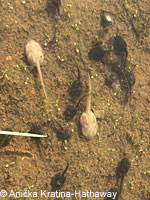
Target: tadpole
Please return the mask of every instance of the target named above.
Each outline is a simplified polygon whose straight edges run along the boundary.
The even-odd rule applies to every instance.
[[[66,180],[66,179],[65,175],[68,169],[69,165],[69,164],[67,161],[67,165],[63,172],[60,172],[55,175],[52,179],[51,182],[51,186],[53,190],[56,190],[61,189],[61,188],[64,184]]]
[[[119,178],[125,175],[126,175],[126,174],[128,171],[130,166],[130,162],[129,162],[128,158],[124,157],[119,163],[117,167],[116,173],[116,177]]]
[[[121,85],[122,83],[122,89],[124,89],[125,93],[125,97],[124,102],[127,103],[129,98],[130,96],[131,98],[131,93],[132,87],[135,83],[135,77],[133,72],[132,71],[128,71],[127,66],[127,59],[128,53],[126,41],[120,36],[118,35],[117,34],[114,38],[114,51],[120,58],[120,62],[121,60],[119,72],[120,82],[122,79]],[[117,70],[116,73],[118,73]]]
[[[124,157],[119,163],[116,169],[116,176],[117,180],[121,179],[120,184],[119,194],[120,192],[121,194],[124,178],[124,177],[127,173],[130,167],[130,163],[128,159],[129,158]]]
[[[30,65],[32,66],[36,66],[39,74],[40,79],[44,94],[46,99],[48,98],[47,93],[45,87],[45,85],[43,79],[40,65],[44,62],[44,56],[42,48],[35,40],[31,39],[26,45],[26,53],[27,59]]]
[[[127,46],[126,42],[121,36],[117,35],[114,37],[114,50],[116,54],[121,56],[125,54],[126,58],[128,55]]]
[[[60,14],[61,0],[47,0],[47,8],[46,9],[48,13],[48,15],[56,15],[57,12],[60,16]]]

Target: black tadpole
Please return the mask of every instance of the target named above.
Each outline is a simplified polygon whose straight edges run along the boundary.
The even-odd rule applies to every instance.
[[[119,163],[116,170],[116,175],[117,179],[125,175],[128,171],[130,166],[130,162],[129,162],[128,158],[124,157]]]
[[[124,157],[119,163],[116,170],[116,175],[117,181],[120,177],[121,179],[120,184],[119,193],[121,193],[124,179],[124,177],[128,171],[130,166],[130,162],[129,162],[128,158]]]
[[[66,179],[65,175],[68,169],[69,165],[68,161],[67,164],[67,165],[64,171],[62,172],[57,173],[52,179],[51,184],[52,189],[55,190],[56,188],[56,190],[61,188],[64,184],[66,180]]]
[[[46,9],[48,13],[48,15],[56,15],[58,12],[59,16],[60,14],[61,0],[47,0],[47,9]]]
[[[114,49],[115,53],[121,57],[121,62],[122,68],[126,69],[124,68],[126,68],[127,58],[128,54],[126,41],[120,36],[118,35],[117,34],[114,38]]]
[[[52,0],[53,5],[55,6],[57,10],[59,15],[60,15],[60,12],[61,0]]]
[[[114,38],[114,47],[115,53],[119,55],[123,55],[125,52],[126,56],[126,58],[128,54],[126,41],[120,36],[118,35],[117,34]]]

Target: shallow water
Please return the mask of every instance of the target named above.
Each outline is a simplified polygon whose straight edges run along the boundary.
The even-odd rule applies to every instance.
[[[118,163],[125,156],[130,160],[131,166],[125,178],[120,199],[148,200],[150,193],[149,167],[150,159],[149,149],[150,145],[149,137],[150,111],[150,73],[149,69],[150,61],[149,52],[150,48],[149,27],[150,23],[149,12],[149,1],[103,1],[90,0],[82,1],[63,0],[60,10],[60,16],[48,14],[46,7],[47,0],[28,1],[18,0],[11,1],[1,0],[0,17],[0,46],[0,100],[1,130],[9,129],[13,131],[42,133],[48,135],[48,139],[35,140],[30,138],[14,137],[1,144],[0,155],[0,179],[1,189],[6,189],[8,193],[12,190],[20,192],[25,190],[37,191],[39,196],[35,199],[41,199],[40,195],[41,190],[51,191],[50,181],[53,176],[64,169],[68,160],[69,168],[66,175],[66,182],[61,191],[80,191],[106,192],[115,187],[119,188],[119,182],[116,181],[115,172]],[[101,42],[106,50],[113,50],[113,39],[116,34],[122,36],[127,43],[128,51],[127,67],[135,73],[136,82],[132,89],[131,99],[124,105],[125,94],[123,90],[116,91],[106,85],[105,80],[111,71],[111,65],[119,62],[119,58],[111,52],[100,62],[89,60],[88,54],[94,43]],[[82,100],[78,108],[77,115],[69,122],[65,121],[63,114],[67,106],[71,104],[76,105],[80,97],[71,98],[68,93],[68,89],[78,76],[77,67],[81,68],[81,80],[83,84],[83,95],[87,94],[87,69],[91,68],[93,93],[92,97],[92,107],[97,115],[99,128],[97,137],[90,141],[82,137],[79,125],[79,116],[85,109],[86,97]],[[45,62],[41,68],[46,90],[48,94],[48,102],[45,102],[37,69],[28,65],[25,55],[25,45],[29,39],[35,39],[43,47]],[[100,10],[110,11],[114,17],[114,25],[104,30],[100,25]],[[59,140],[54,130],[59,127],[55,120],[72,132],[72,137],[68,142]],[[85,197],[81,199],[91,199]],[[30,197],[25,199],[34,199]]]

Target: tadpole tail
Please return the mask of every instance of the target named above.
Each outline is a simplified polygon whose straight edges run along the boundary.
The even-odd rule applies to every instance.
[[[75,109],[77,109],[80,103],[83,98],[89,95],[91,95],[91,93],[89,93],[87,94],[82,96],[79,100],[75,107]]]
[[[91,109],[91,89],[92,91],[91,87],[91,83],[90,74],[88,71],[88,82],[89,94],[90,94],[87,98],[86,112],[88,113]]]
[[[121,194],[123,184],[124,178],[124,174],[123,176],[122,174],[121,179],[119,190],[119,194]]]
[[[78,81],[80,82],[81,77],[80,72],[79,66],[78,68],[77,66],[78,74]]]
[[[41,83],[44,93],[46,100],[47,98],[47,94],[45,89],[45,85],[44,84],[42,75],[40,65],[38,61],[36,64],[38,72],[40,77]]]
[[[66,172],[67,172],[69,165],[68,161],[67,160],[67,165],[65,169],[62,174],[62,177],[64,177]]]

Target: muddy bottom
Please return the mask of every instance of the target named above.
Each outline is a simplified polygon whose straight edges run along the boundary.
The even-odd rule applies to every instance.
[[[109,199],[115,199],[112,191],[121,191],[118,199],[127,200],[150,200],[150,194],[150,127],[150,67],[150,19],[149,15],[150,5],[148,0],[109,1],[103,0],[99,1],[93,0],[80,1],[64,0],[58,8],[56,1],[38,0],[34,1],[24,0],[0,0],[0,103],[1,130],[42,134],[48,138],[36,139],[30,137],[8,136],[0,135],[0,190],[5,190],[0,193],[1,198],[7,195],[7,199],[73,199]],[[76,108],[80,98],[88,93],[88,87],[87,70],[90,70],[92,87],[92,110],[96,115],[98,123],[98,132],[95,138],[88,140],[82,136],[79,120],[81,113],[85,111],[86,97],[82,99]],[[36,66],[30,66],[25,55],[25,46],[30,39],[34,39],[41,45],[44,55],[44,62],[41,68],[43,78],[48,98],[46,102]],[[51,185],[52,177],[65,169],[68,161],[69,166],[65,175],[66,179],[60,191],[64,192],[60,198],[61,193],[47,193],[53,191]],[[130,165],[120,188],[121,178],[116,176],[116,171],[118,164],[124,158],[128,158]],[[126,42],[126,47],[115,50],[114,41],[115,36],[120,36]],[[101,15],[105,10],[109,16],[105,16],[108,22],[101,22]],[[91,51],[94,45],[100,46],[96,50]],[[66,111],[70,105],[73,110]],[[103,194],[98,192],[108,192],[112,192]],[[136,79],[134,84],[133,75]]]

